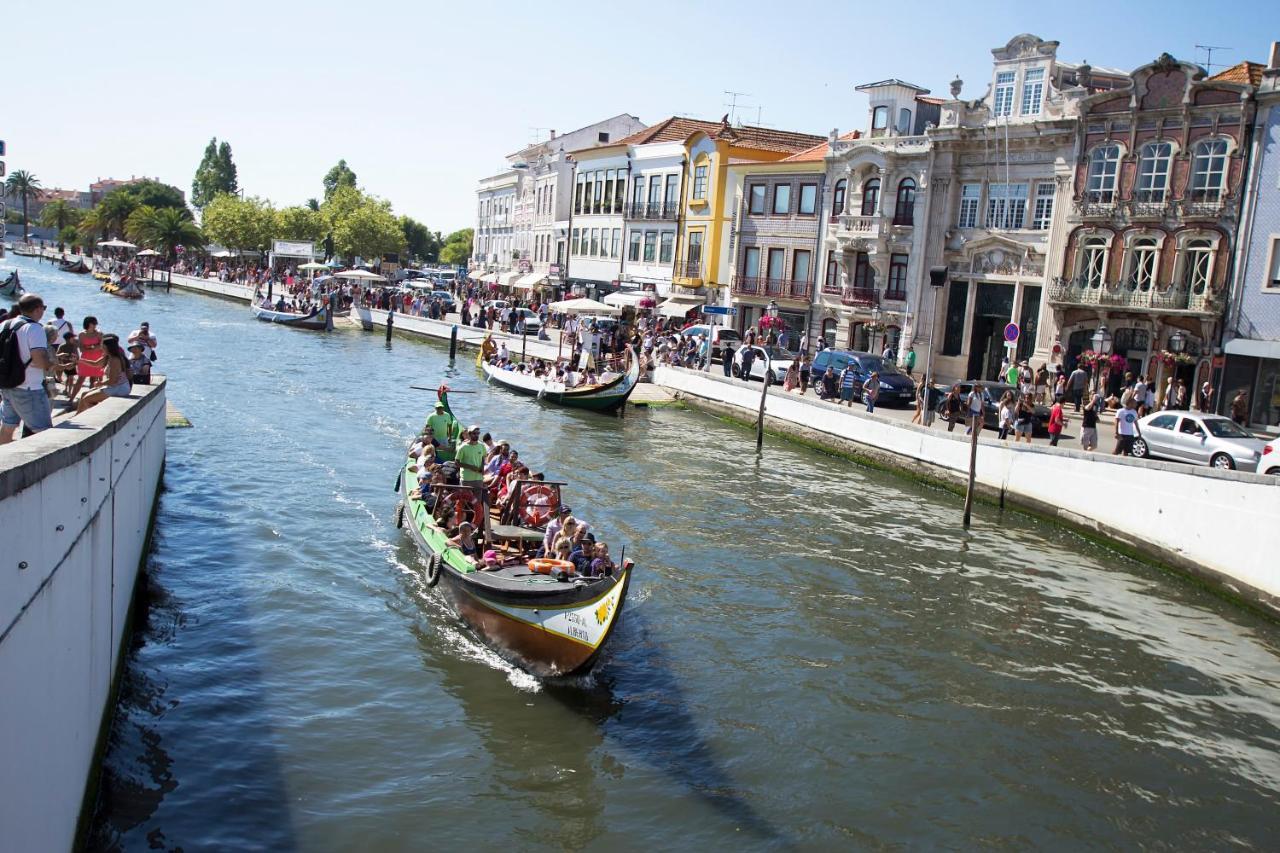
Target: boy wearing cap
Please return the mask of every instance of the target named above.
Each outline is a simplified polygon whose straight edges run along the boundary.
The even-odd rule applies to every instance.
[[[134,343],[128,347],[129,355],[128,364],[130,379],[134,385],[150,385],[151,363],[145,352],[145,347],[140,343]]]

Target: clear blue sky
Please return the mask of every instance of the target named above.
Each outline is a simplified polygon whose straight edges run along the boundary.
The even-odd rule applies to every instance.
[[[943,96],[956,72],[966,81],[962,97],[980,97],[990,74],[990,50],[1022,31],[1061,42],[1060,58],[1131,69],[1165,52],[1203,62],[1195,44],[1226,45],[1214,62],[1265,61],[1271,40],[1280,39],[1280,14],[1275,3],[1101,2],[1026,3],[700,2],[593,3],[421,2],[94,2],[8,3],[0,16],[6,36],[5,99],[0,106],[0,137],[9,141],[8,167],[29,169],[48,187],[84,188],[97,177],[155,176],[188,190],[208,137],[230,141],[244,190],[285,205],[321,195],[320,177],[341,157],[349,161],[363,187],[441,232],[473,224],[475,180],[502,169],[503,157],[553,128],[561,133],[625,111],[653,123],[675,112],[716,119],[727,111],[725,90],[743,91],[741,118],[754,124],[757,104],[770,126],[817,133],[863,127],[865,102],[852,86],[889,77],[905,79]]]

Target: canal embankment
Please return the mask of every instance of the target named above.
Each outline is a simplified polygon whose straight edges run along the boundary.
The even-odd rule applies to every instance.
[[[993,437],[979,439],[975,477],[978,497],[990,503],[1022,509],[1062,523],[1128,554],[1192,575],[1214,588],[1280,617],[1280,523],[1280,491],[1273,478],[1255,474],[1193,467],[1184,464],[1108,456],[1060,447],[1010,445]],[[967,481],[971,439],[966,435],[910,424],[807,397],[773,391],[766,400],[765,427],[768,432],[963,493]],[[686,405],[741,422],[755,424],[760,403],[761,385],[660,364],[653,382],[674,392]]]
[[[130,633],[131,606],[148,539],[165,458],[166,397],[164,379],[156,375],[152,386],[135,386],[131,399],[108,399],[80,415],[58,420],[54,428],[0,448],[0,525],[4,543],[0,569],[0,683],[3,687],[4,723],[0,733],[0,850],[69,850],[76,842],[83,804],[92,788],[105,725],[114,704],[114,683]]]

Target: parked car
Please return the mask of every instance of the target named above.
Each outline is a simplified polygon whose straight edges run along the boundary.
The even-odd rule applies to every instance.
[[[984,407],[984,428],[999,430],[999,402],[1006,392],[1012,392],[1016,401],[1021,396],[1019,390],[1015,387],[1004,383],[983,382]],[[1047,436],[1050,410],[1046,405],[1036,404],[1033,408],[1033,436]],[[952,385],[932,387],[928,395],[937,417],[943,417],[943,401]],[[952,383],[960,388],[962,400],[966,400],[973,386],[973,380]]]
[[[505,312],[508,308],[510,303],[506,300],[498,299],[484,302],[483,306],[486,310],[491,307],[495,308],[500,313]]]
[[[440,301],[447,313],[451,313],[456,312],[457,308],[453,295],[447,291],[443,290],[433,290],[430,295],[433,298]]]
[[[681,330],[679,335],[687,337],[705,337],[709,332],[712,336],[711,340],[712,350],[712,362],[718,364],[719,360],[715,355],[717,349],[727,342],[735,349],[739,348],[741,343],[741,337],[736,330],[727,327],[704,324],[696,324]]]
[[[766,376],[766,352],[770,360],[767,372],[770,384],[779,384],[792,363],[799,358],[799,354],[775,345],[754,345],[751,347],[755,356],[751,366],[750,379],[764,380]],[[732,373],[734,377],[742,378],[743,355],[747,347],[743,346],[738,348],[733,357]]]
[[[856,372],[855,395],[860,398],[863,385],[873,371],[879,374],[880,388],[878,404],[883,405],[895,404],[914,405],[915,385],[911,378],[900,372],[894,364],[885,361],[881,356],[867,352],[833,349],[825,349],[815,356],[810,370],[815,384],[830,366],[838,377],[847,365],[853,363]]]
[[[1280,476],[1280,439],[1273,439],[1266,444],[1262,450],[1262,459],[1259,464],[1258,469],[1259,473],[1270,475]]]
[[[526,332],[532,334],[536,333],[540,330],[541,326],[539,315],[530,309],[526,308],[517,308],[517,313],[522,316]]]
[[[587,326],[594,324],[595,328],[601,331],[611,331],[617,327],[620,322],[618,318],[604,315],[588,315],[580,318],[580,321]]]
[[[1133,444],[1133,455],[1138,458],[1163,458],[1211,466],[1222,469],[1257,470],[1267,444],[1226,417],[1196,412],[1164,411],[1149,415],[1139,420],[1139,434]]]

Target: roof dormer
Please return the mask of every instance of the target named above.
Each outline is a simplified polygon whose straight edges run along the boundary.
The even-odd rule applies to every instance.
[[[985,101],[991,116],[996,121],[1036,120],[1043,116],[1054,77],[1054,65],[1059,42],[1047,41],[1030,34],[1021,34],[1011,39],[1005,46],[991,50],[994,58],[992,83]]]
[[[929,94],[929,90],[897,79],[890,79],[855,87],[856,91],[865,92],[870,100],[868,128],[870,137],[899,136],[913,135],[916,129],[918,105],[917,100],[920,96]]]

